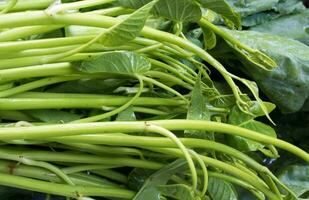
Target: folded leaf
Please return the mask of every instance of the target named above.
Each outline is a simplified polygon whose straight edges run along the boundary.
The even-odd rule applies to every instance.
[[[243,57],[241,59],[244,65],[241,69],[257,82],[262,91],[267,95],[269,99],[285,112],[295,112],[301,109],[309,94],[309,47],[297,41],[269,34],[250,31],[233,31],[229,30],[230,33],[239,40],[252,48],[257,49],[274,59],[279,66],[273,70],[269,71],[263,70],[249,62]]]

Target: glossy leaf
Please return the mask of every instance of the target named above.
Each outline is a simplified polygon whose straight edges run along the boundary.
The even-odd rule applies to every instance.
[[[286,168],[281,172],[279,176],[279,180],[288,187],[299,197],[300,197],[307,192],[309,192],[309,166],[307,165],[293,165]],[[303,198],[309,198],[309,195],[306,195],[308,196]]]
[[[235,10],[238,13],[242,16],[246,16],[254,14],[260,12],[270,10],[280,1],[278,0],[253,0],[247,1],[231,0],[227,0],[229,3]]]
[[[241,27],[241,20],[239,15],[233,9],[226,0],[200,0],[203,7],[207,8],[221,15],[225,21],[227,25],[231,28],[235,28],[240,29]]]
[[[308,10],[298,14],[284,16],[279,18],[262,24],[257,26],[252,27],[251,30],[256,31],[262,32],[279,35],[280,36],[286,37],[297,40],[306,44],[309,45],[309,35],[305,30],[309,25],[309,10]],[[288,27],[290,28],[285,28]]]
[[[129,17],[107,30],[104,34],[100,39],[100,43],[101,43],[106,46],[113,46],[122,45],[132,40],[137,37],[144,26],[149,14],[149,13],[158,0],[154,0],[140,8],[130,15],[129,16]]]
[[[229,183],[220,179],[212,177],[209,177],[208,193],[211,198],[215,200],[237,200],[237,194],[235,188]]]
[[[280,66],[271,71],[267,71],[260,69],[251,63],[249,63],[242,58],[244,64],[243,71],[256,81],[261,89],[268,97],[274,103],[285,112],[295,112],[301,109],[309,94],[309,47],[297,41],[269,34],[250,31],[230,31],[238,40],[255,49],[257,49],[269,55]]]
[[[160,195],[161,193],[157,187],[157,186],[161,186],[166,184],[172,175],[173,175],[179,172],[183,172],[187,167],[187,162],[181,159],[179,159],[172,163],[167,165],[150,176],[143,186],[136,195],[133,199],[134,200],[143,200],[147,199],[156,200],[160,200]]]
[[[102,55],[91,60],[87,60],[82,62],[78,68],[80,71],[88,73],[100,73],[104,72],[124,74],[141,74],[146,72],[150,70],[151,66],[151,64],[148,59],[140,55],[133,52],[119,51],[117,52],[111,52],[105,53]]]

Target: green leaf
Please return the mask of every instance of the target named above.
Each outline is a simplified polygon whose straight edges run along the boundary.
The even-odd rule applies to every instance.
[[[243,1],[237,0],[227,0],[229,3],[235,10],[238,13],[242,16],[246,16],[254,14],[260,12],[270,10],[280,1],[278,0],[253,0],[247,1],[241,0]]]
[[[309,45],[309,35],[305,30],[307,26],[308,28],[309,22],[309,10],[308,10],[298,14],[284,16],[279,18],[262,24],[251,28],[251,30],[255,31],[262,32],[279,35],[280,36],[286,37],[297,40],[306,44]],[[285,27],[290,27],[288,28]]]
[[[24,111],[30,116],[43,122],[50,123],[67,123],[76,120],[80,119],[80,116],[76,114],[71,113],[58,110],[32,110],[28,111]]]
[[[309,165],[293,165],[284,169],[279,175],[279,180],[288,187],[299,197],[308,192],[309,192]],[[307,196],[302,198],[309,198],[309,197],[308,193]]]
[[[160,196],[161,192],[159,191],[158,186],[162,186],[168,182],[171,176],[177,173],[182,172],[186,169],[187,169],[187,163],[186,161],[182,159],[178,159],[172,163],[165,166],[150,176],[136,195],[133,199],[134,200],[144,200],[148,199],[155,200],[160,200]]]
[[[149,60],[142,56],[133,52],[119,51],[117,52],[107,52],[100,56],[90,60],[86,60],[82,62],[78,69],[79,70],[83,72],[90,73],[100,73],[104,72],[124,74],[141,74],[146,72],[150,70],[151,66],[151,64]]]
[[[158,186],[158,189],[164,197],[167,197],[172,198],[176,200],[195,200],[194,191],[192,191],[192,188],[187,185],[181,184],[174,184],[172,185]]]
[[[207,8],[221,15],[224,20],[229,27],[232,28],[236,27],[238,29],[242,28],[241,27],[241,20],[239,15],[233,9],[226,0],[200,0],[203,7]]]
[[[204,44],[206,50],[210,50],[214,48],[215,47],[217,43],[217,39],[215,34],[211,29],[204,27],[202,27],[203,32]]]
[[[154,10],[153,13],[159,16],[161,16],[176,22],[196,22],[202,17],[202,13],[200,8],[194,1],[190,0],[160,0],[156,5]],[[149,2],[151,0],[118,0],[119,4],[124,7],[134,8],[138,8],[145,4]]]
[[[103,45],[108,46],[115,46],[122,45],[132,40],[137,37],[143,28],[148,17],[149,13],[158,0],[154,0],[140,8],[130,15],[124,20],[107,30],[104,34],[100,39],[100,41]]]
[[[190,106],[188,110],[187,117],[187,119],[192,120],[203,120],[210,121],[210,113],[207,107],[205,98],[202,91],[202,87],[200,77],[199,77],[196,82],[194,88],[192,92]],[[204,131],[186,130],[185,133],[185,137],[208,139],[214,140],[214,135],[215,134]]]
[[[133,110],[133,106],[128,107],[126,110],[125,110],[119,113],[116,119],[116,121],[136,121],[136,117],[135,114]]]
[[[249,111],[253,114],[257,114],[255,115],[251,115],[243,112],[237,107],[239,106],[234,106],[230,113],[228,117],[228,123],[234,125],[235,125],[264,134],[272,137],[276,137],[276,133],[273,129],[273,128],[261,122],[253,120],[256,117],[265,115],[263,110],[261,108],[259,103],[255,102],[250,108]],[[227,136],[230,145],[242,151],[256,151],[263,148],[264,146],[263,144],[237,136]],[[274,108],[273,104],[265,104],[268,111],[269,112],[274,109]]]
[[[258,49],[271,57],[279,66],[271,71],[264,70],[250,63],[239,54],[240,58],[244,65],[241,69],[257,82],[260,88],[268,97],[274,103],[285,112],[295,112],[301,109],[309,95],[309,47],[297,41],[279,36],[251,31],[228,31],[235,37],[242,42],[254,49]]]
[[[210,197],[214,200],[237,200],[237,194],[235,189],[232,184],[229,183],[220,179],[212,177],[209,177],[208,193]]]

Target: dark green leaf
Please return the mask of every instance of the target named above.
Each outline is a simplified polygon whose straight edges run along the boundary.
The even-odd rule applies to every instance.
[[[225,21],[228,26],[232,28],[236,27],[238,29],[242,28],[241,27],[241,20],[239,15],[233,9],[226,0],[200,0],[203,7],[207,8],[221,15]]]
[[[130,52],[120,51],[118,52],[111,52],[105,53],[102,55],[91,60],[87,60],[82,62],[78,69],[79,70],[83,72],[90,73],[95,73],[106,72],[124,74],[141,74],[146,72],[150,70],[151,66],[151,64],[148,59],[140,55],[133,52]]]
[[[179,172],[183,172],[187,167],[187,163],[185,160],[179,159],[172,163],[167,165],[161,169],[150,176],[136,195],[133,199],[134,200],[144,200],[148,199],[155,200],[160,200],[160,193],[162,193],[158,190],[157,186],[161,186],[166,184],[169,180],[171,176]]]
[[[212,177],[209,177],[208,193],[210,197],[214,200],[237,200],[237,194],[235,188],[229,183],[220,179]]]
[[[66,82],[56,86],[47,90],[47,92],[60,93],[88,93],[107,94],[111,93],[117,88],[127,83],[127,80],[121,79],[109,79],[105,80],[95,79],[80,79],[82,80]]]
[[[302,42],[308,45],[309,45],[309,35],[305,30],[307,26],[308,28],[309,22],[309,10],[305,11],[305,12],[297,14],[285,16],[279,18],[260,25],[251,28],[251,30],[256,31],[274,34],[281,36],[290,38],[301,41]]]
[[[273,35],[251,31],[229,31],[232,35],[242,42],[253,48],[261,51],[268,55],[280,66],[270,72],[259,68],[249,63],[242,58],[244,64],[243,71],[256,81],[263,92],[279,107],[286,112],[295,112],[301,109],[309,94],[309,47],[297,41]]]
[[[226,0],[230,3],[237,13],[238,13],[242,16],[246,16],[261,12],[263,11],[270,10],[280,1],[278,0],[252,0],[248,1],[230,0]]]
[[[298,165],[294,165],[286,168],[281,172],[279,176],[279,180],[288,187],[299,197],[307,192],[309,192],[309,166],[307,165],[302,165],[304,166]],[[308,195],[307,198],[309,197]]]

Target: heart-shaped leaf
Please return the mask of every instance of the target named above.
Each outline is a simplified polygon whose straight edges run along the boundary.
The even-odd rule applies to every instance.
[[[138,54],[133,52],[122,51],[119,51],[115,52],[109,52],[102,55],[91,60],[87,60],[82,62],[78,68],[80,71],[88,73],[100,73],[107,72],[111,73],[128,74],[141,74],[146,72],[150,70],[151,66],[151,64],[148,59]]]

